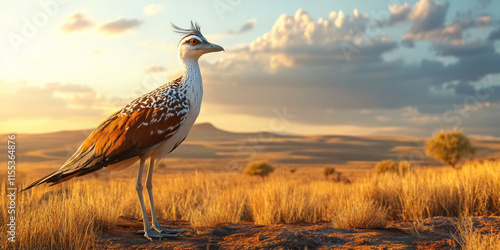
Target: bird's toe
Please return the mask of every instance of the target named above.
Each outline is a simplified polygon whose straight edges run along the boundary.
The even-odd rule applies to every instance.
[[[152,228],[153,229],[157,232],[160,233],[166,233],[170,234],[175,233],[173,234],[177,233],[181,233],[188,232],[187,230],[183,230],[169,229],[164,228],[158,225],[153,225]]]
[[[152,238],[157,238],[162,239],[160,238],[174,237],[178,237],[181,235],[175,234],[169,234],[161,233],[154,231],[150,229],[148,229],[142,232],[144,232],[144,237],[150,240],[154,239]]]

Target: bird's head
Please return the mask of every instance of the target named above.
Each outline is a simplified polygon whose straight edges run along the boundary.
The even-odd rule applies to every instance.
[[[201,55],[212,52],[225,51],[221,46],[208,42],[206,38],[202,34],[200,30],[200,26],[196,23],[191,22],[191,29],[184,29],[172,24],[175,32],[186,35],[181,39],[178,45],[178,50],[179,58],[184,60],[189,59],[193,59],[197,60]]]

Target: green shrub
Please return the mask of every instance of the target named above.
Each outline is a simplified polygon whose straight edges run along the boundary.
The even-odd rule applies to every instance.
[[[407,161],[403,161],[397,162],[393,160],[382,160],[375,165],[375,169],[374,170],[376,174],[392,173],[400,175],[404,175],[410,172],[412,167],[411,163]]]
[[[270,173],[274,171],[274,168],[267,163],[265,162],[250,162],[247,166],[244,172],[246,174],[252,176],[260,176],[263,178],[270,174]]]

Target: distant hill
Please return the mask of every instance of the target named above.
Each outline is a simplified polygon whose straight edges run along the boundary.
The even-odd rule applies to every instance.
[[[426,164],[437,163],[423,155],[423,146],[425,142],[422,138],[379,136],[345,136],[337,135],[309,136],[281,135],[267,132],[255,133],[237,133],[221,130],[209,123],[195,124],[185,142],[168,157],[172,159],[190,159],[223,160],[235,159],[244,161],[248,159],[265,159],[276,163],[291,164],[349,164],[353,162],[361,162],[370,163],[386,159],[412,160],[418,163]],[[64,131],[41,134],[17,134],[17,154],[19,161],[36,163],[40,162],[55,161],[59,164],[69,158],[92,130],[80,130],[76,131]],[[473,143],[479,148],[477,157],[494,158],[500,157],[500,141],[488,139],[474,139]],[[6,143],[2,143],[0,147],[0,161],[6,161],[7,153]]]

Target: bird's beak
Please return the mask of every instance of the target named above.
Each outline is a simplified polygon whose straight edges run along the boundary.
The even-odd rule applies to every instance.
[[[206,53],[222,51],[226,51],[221,46],[214,44],[208,43],[207,45],[206,43],[202,49]]]

